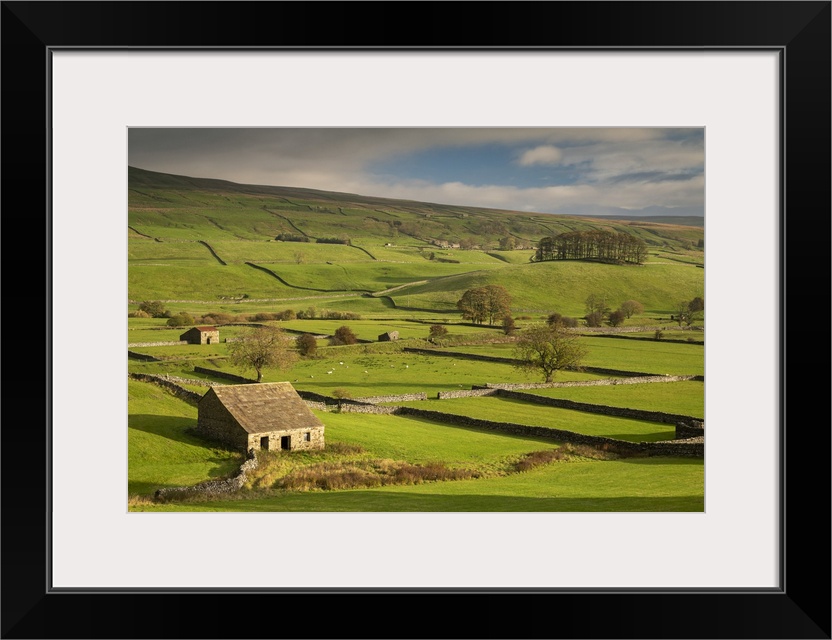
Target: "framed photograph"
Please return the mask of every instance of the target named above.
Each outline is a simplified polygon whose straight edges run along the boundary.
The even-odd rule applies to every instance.
[[[3,431],[3,637],[321,637],[830,638],[829,430],[812,387],[798,383],[809,361],[795,351],[787,395],[787,347],[818,340],[786,295],[829,273],[830,157],[830,2],[271,3],[2,3],[5,236],[10,242],[5,294],[10,318],[46,316],[45,339],[7,341],[8,416],[22,397],[39,417],[19,430],[11,419]],[[458,278],[465,261],[491,260],[495,271],[525,251],[539,273],[558,259],[558,228],[543,234],[548,213],[633,218],[650,234],[645,216],[669,213],[705,217],[699,236],[675,236],[613,257],[592,247],[593,265],[650,258],[698,272],[709,302],[703,362],[704,405],[702,455],[657,475],[616,449],[621,478],[583,476],[606,490],[570,497],[527,481],[522,490],[497,484],[487,504],[430,491],[387,493],[439,507],[373,509],[359,502],[267,510],[171,497],[175,491],[281,449],[311,449],[329,432],[357,451],[356,412],[331,412],[333,402],[362,407],[422,401],[401,397],[413,372],[370,374],[405,328],[372,312],[375,304],[430,313],[399,316],[428,332],[444,310],[476,331],[510,334],[505,317],[524,325],[560,309],[538,299],[528,277],[510,292],[524,301],[497,323],[452,293],[416,286],[415,274]],[[278,375],[239,354],[261,325],[314,336],[322,350],[349,346],[348,320],[362,351],[293,368],[289,399]],[[223,375],[249,376],[296,413],[292,427],[249,428],[237,408],[249,402],[210,384]],[[507,410],[460,401],[457,416],[484,423],[534,424],[534,409]],[[184,413],[158,411],[144,395],[161,373],[194,401]],[[260,278],[291,291],[294,319],[267,317],[282,305],[254,305],[267,291]],[[209,367],[187,380],[170,360],[143,361],[175,347]],[[699,289],[674,279],[685,308],[671,309],[675,326],[692,326]],[[593,325],[588,291],[571,301],[552,276],[550,285],[569,315]],[[217,445],[209,459],[187,447],[209,432],[243,443],[239,453]],[[614,441],[688,441],[690,432],[645,436],[632,415],[634,434],[599,432]],[[173,211],[183,205],[192,213],[238,207],[248,219],[203,215],[204,228]],[[512,222],[499,228],[474,210],[511,210]],[[207,399],[239,419],[222,427],[202,405]],[[343,252],[385,257],[385,276]],[[187,204],[173,202],[170,190],[186,178],[194,189]],[[415,370],[440,356],[413,353],[414,361],[383,361]],[[396,624],[356,619],[380,604]],[[163,469],[176,456],[189,456],[190,471]],[[443,383],[451,377],[433,360],[427,376]],[[154,611],[186,612],[167,627]],[[398,22],[394,33],[372,27],[379,18]],[[664,411],[684,414],[681,391]],[[661,313],[632,311],[661,328]],[[216,279],[210,261],[238,275]],[[300,412],[334,426],[297,423]],[[125,372],[125,327],[134,357]],[[467,342],[467,355],[498,356]],[[514,464],[532,450],[505,451]],[[45,299],[45,310],[28,312],[32,299]],[[825,233],[820,252],[806,238]],[[441,336],[416,337],[432,349]],[[217,315],[246,307],[229,322]],[[456,385],[473,391],[472,374]],[[200,297],[207,312],[193,317]]]

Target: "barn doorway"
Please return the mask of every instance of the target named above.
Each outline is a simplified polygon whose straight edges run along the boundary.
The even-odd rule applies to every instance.
[[[284,450],[290,450],[291,448],[291,436],[282,436],[281,439],[281,449]]]
[[[212,344],[212,339],[211,337],[207,337],[207,341],[206,344]]]
[[[260,438],[260,449],[263,450],[269,450],[269,436],[265,436]]]

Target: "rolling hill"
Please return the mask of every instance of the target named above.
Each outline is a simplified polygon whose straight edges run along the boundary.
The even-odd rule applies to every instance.
[[[458,206],[280,186],[246,185],[220,180],[164,174],[130,166],[128,176],[128,228],[129,296],[132,301],[155,299],[205,302],[227,300],[287,301],[350,295],[339,303],[342,308],[355,302],[364,313],[401,307],[450,312],[463,291],[474,286],[501,284],[511,290],[517,310],[557,309],[567,314],[579,314],[588,293],[606,293],[612,300],[634,298],[643,300],[647,309],[659,313],[672,310],[677,301],[704,294],[704,228],[645,219],[617,220]],[[648,249],[647,263],[636,268],[584,262],[529,263],[539,238],[564,232],[601,228],[631,234],[643,239]]]

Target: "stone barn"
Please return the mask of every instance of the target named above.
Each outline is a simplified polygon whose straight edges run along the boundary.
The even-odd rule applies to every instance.
[[[378,335],[378,341],[394,341],[399,339],[399,331],[391,331]]]
[[[247,452],[251,450],[299,450],[324,448],[324,426],[288,382],[213,386],[198,403],[198,419],[196,431],[205,438],[225,443],[234,448]]]
[[[190,344],[215,344],[220,342],[218,329],[216,327],[206,326],[199,327],[193,327],[184,333],[180,335],[180,341],[186,341]]]

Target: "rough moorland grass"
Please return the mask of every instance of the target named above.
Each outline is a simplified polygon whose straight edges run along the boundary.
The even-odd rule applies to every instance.
[[[128,224],[141,233],[166,240],[188,240],[246,239],[257,240],[271,238],[282,232],[292,232],[291,227],[286,221],[259,208],[255,200],[249,200],[241,206],[230,206],[217,200],[210,195],[201,193],[195,199],[193,191],[188,194],[172,190],[156,192],[154,199],[148,202],[138,202],[133,191],[129,191],[129,203]],[[155,209],[146,208],[150,203]]]
[[[678,414],[704,418],[704,382],[684,381],[682,382],[634,384],[569,388],[529,389],[523,392],[553,398],[562,398],[574,401]]]
[[[156,489],[173,486],[188,486],[215,477],[223,476],[234,472],[242,462],[242,455],[224,449],[207,446],[204,441],[189,434],[187,430],[196,424],[196,409],[171,395],[156,385],[128,380],[128,494],[152,494]]]
[[[242,497],[238,499],[177,504],[143,504],[130,508],[135,511],[189,511],[332,512],[702,512],[704,508],[704,462],[700,459],[644,458],[623,460],[556,463],[504,477],[434,483],[411,486],[390,486],[364,490],[281,493],[270,496]]]
[[[596,436],[601,436],[635,442],[648,442],[673,439],[675,432],[674,425],[623,418],[545,406],[512,399],[493,397],[476,397],[396,403],[402,405],[428,410],[437,411],[479,419],[553,428]]]

